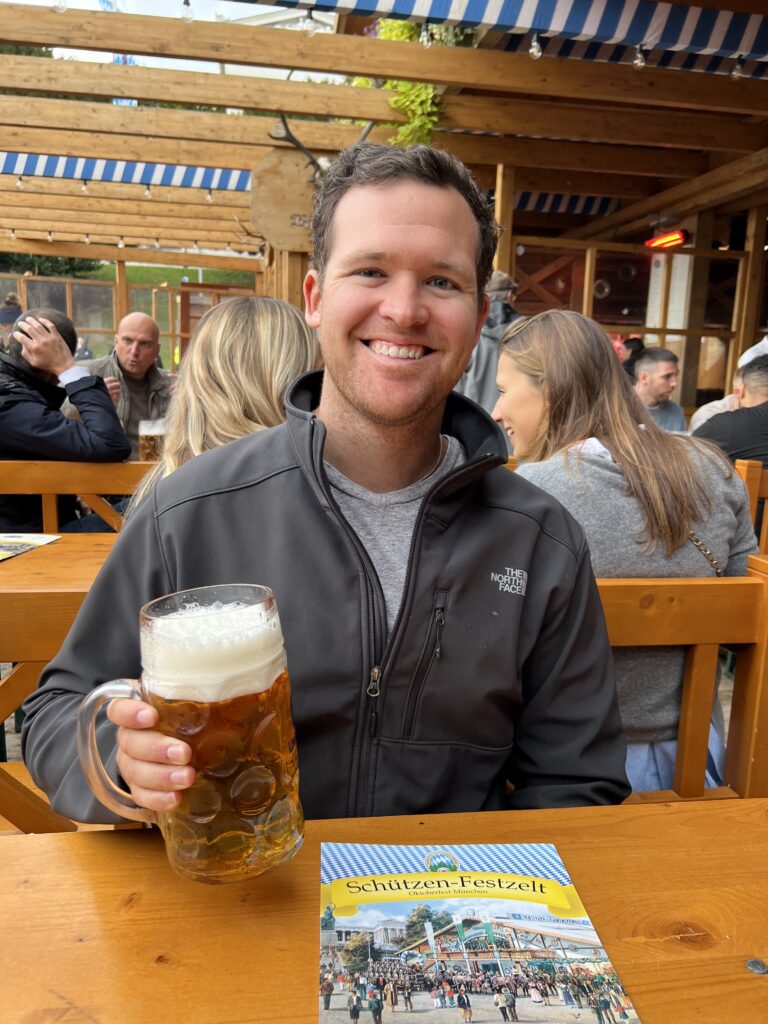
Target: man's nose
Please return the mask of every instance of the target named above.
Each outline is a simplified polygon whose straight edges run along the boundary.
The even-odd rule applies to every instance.
[[[428,318],[428,312],[421,287],[417,281],[405,278],[394,278],[385,285],[379,309],[382,316],[398,326],[409,326],[426,322]]]

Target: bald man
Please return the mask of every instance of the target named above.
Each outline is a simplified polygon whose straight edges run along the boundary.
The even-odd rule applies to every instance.
[[[132,459],[138,459],[138,429],[140,420],[159,419],[165,416],[171,396],[171,377],[157,368],[155,361],[159,353],[159,327],[152,318],[142,312],[133,312],[124,317],[118,325],[113,351],[107,356],[83,363],[93,374],[103,378],[116,407],[116,411],[131,444]]]

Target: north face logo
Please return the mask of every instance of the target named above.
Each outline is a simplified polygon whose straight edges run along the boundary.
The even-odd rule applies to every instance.
[[[491,572],[490,577],[493,582],[498,584],[499,591],[525,596],[528,576],[527,571],[506,567],[504,573],[499,573]]]

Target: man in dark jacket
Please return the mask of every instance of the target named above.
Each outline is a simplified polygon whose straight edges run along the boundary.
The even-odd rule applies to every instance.
[[[137,613],[144,602],[172,591],[231,581],[257,581],[271,586],[277,599],[290,667],[302,802],[307,817],[341,817],[612,803],[626,797],[625,754],[604,620],[582,529],[555,500],[507,470],[505,438],[489,416],[451,390],[466,365],[488,309],[482,287],[490,273],[497,231],[486,201],[462,165],[447,153],[418,146],[405,151],[367,143],[343,152],[324,180],[313,215],[313,266],[305,280],[306,319],[318,331],[326,369],[298,379],[286,400],[287,422],[204,454],[162,480],[129,520],[58,656],[44,672],[40,688],[25,704],[24,754],[31,773],[59,811],[81,820],[115,820],[91,795],[77,761],[74,721],[83,699],[100,680],[138,676],[141,666]],[[140,700],[114,700],[97,730],[107,769],[143,807],[165,811],[176,807],[195,778],[188,743],[156,732],[157,710]]]
[[[55,309],[31,309],[15,323],[7,354],[0,352],[0,459],[62,460],[104,462],[123,461],[130,453],[130,447],[104,382],[75,364],[74,355],[77,339],[73,322]],[[34,532],[42,529],[41,498],[31,495],[0,496],[0,531]],[[61,499],[59,512],[63,530],[70,532],[78,529],[74,497]],[[78,411],[81,419],[73,421],[58,411],[67,396]]]
[[[741,368],[742,390],[739,409],[715,415],[694,431],[694,436],[709,439],[718,445],[732,461],[746,459],[761,461],[768,468],[768,355],[761,355]]]

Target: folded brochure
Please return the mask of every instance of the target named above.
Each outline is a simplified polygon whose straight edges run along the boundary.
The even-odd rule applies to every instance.
[[[382,1007],[420,1011],[437,1022],[444,1007],[457,1007],[465,1019],[526,1020],[529,1008],[541,1024],[579,1019],[601,1023],[639,1019],[606,953],[555,847],[551,844],[400,846],[323,843],[321,849],[320,949],[320,1017],[333,1022],[337,1010],[345,1018],[379,1021]]]
[[[28,533],[0,533],[0,561],[7,559],[60,539],[60,535],[52,535]]]

